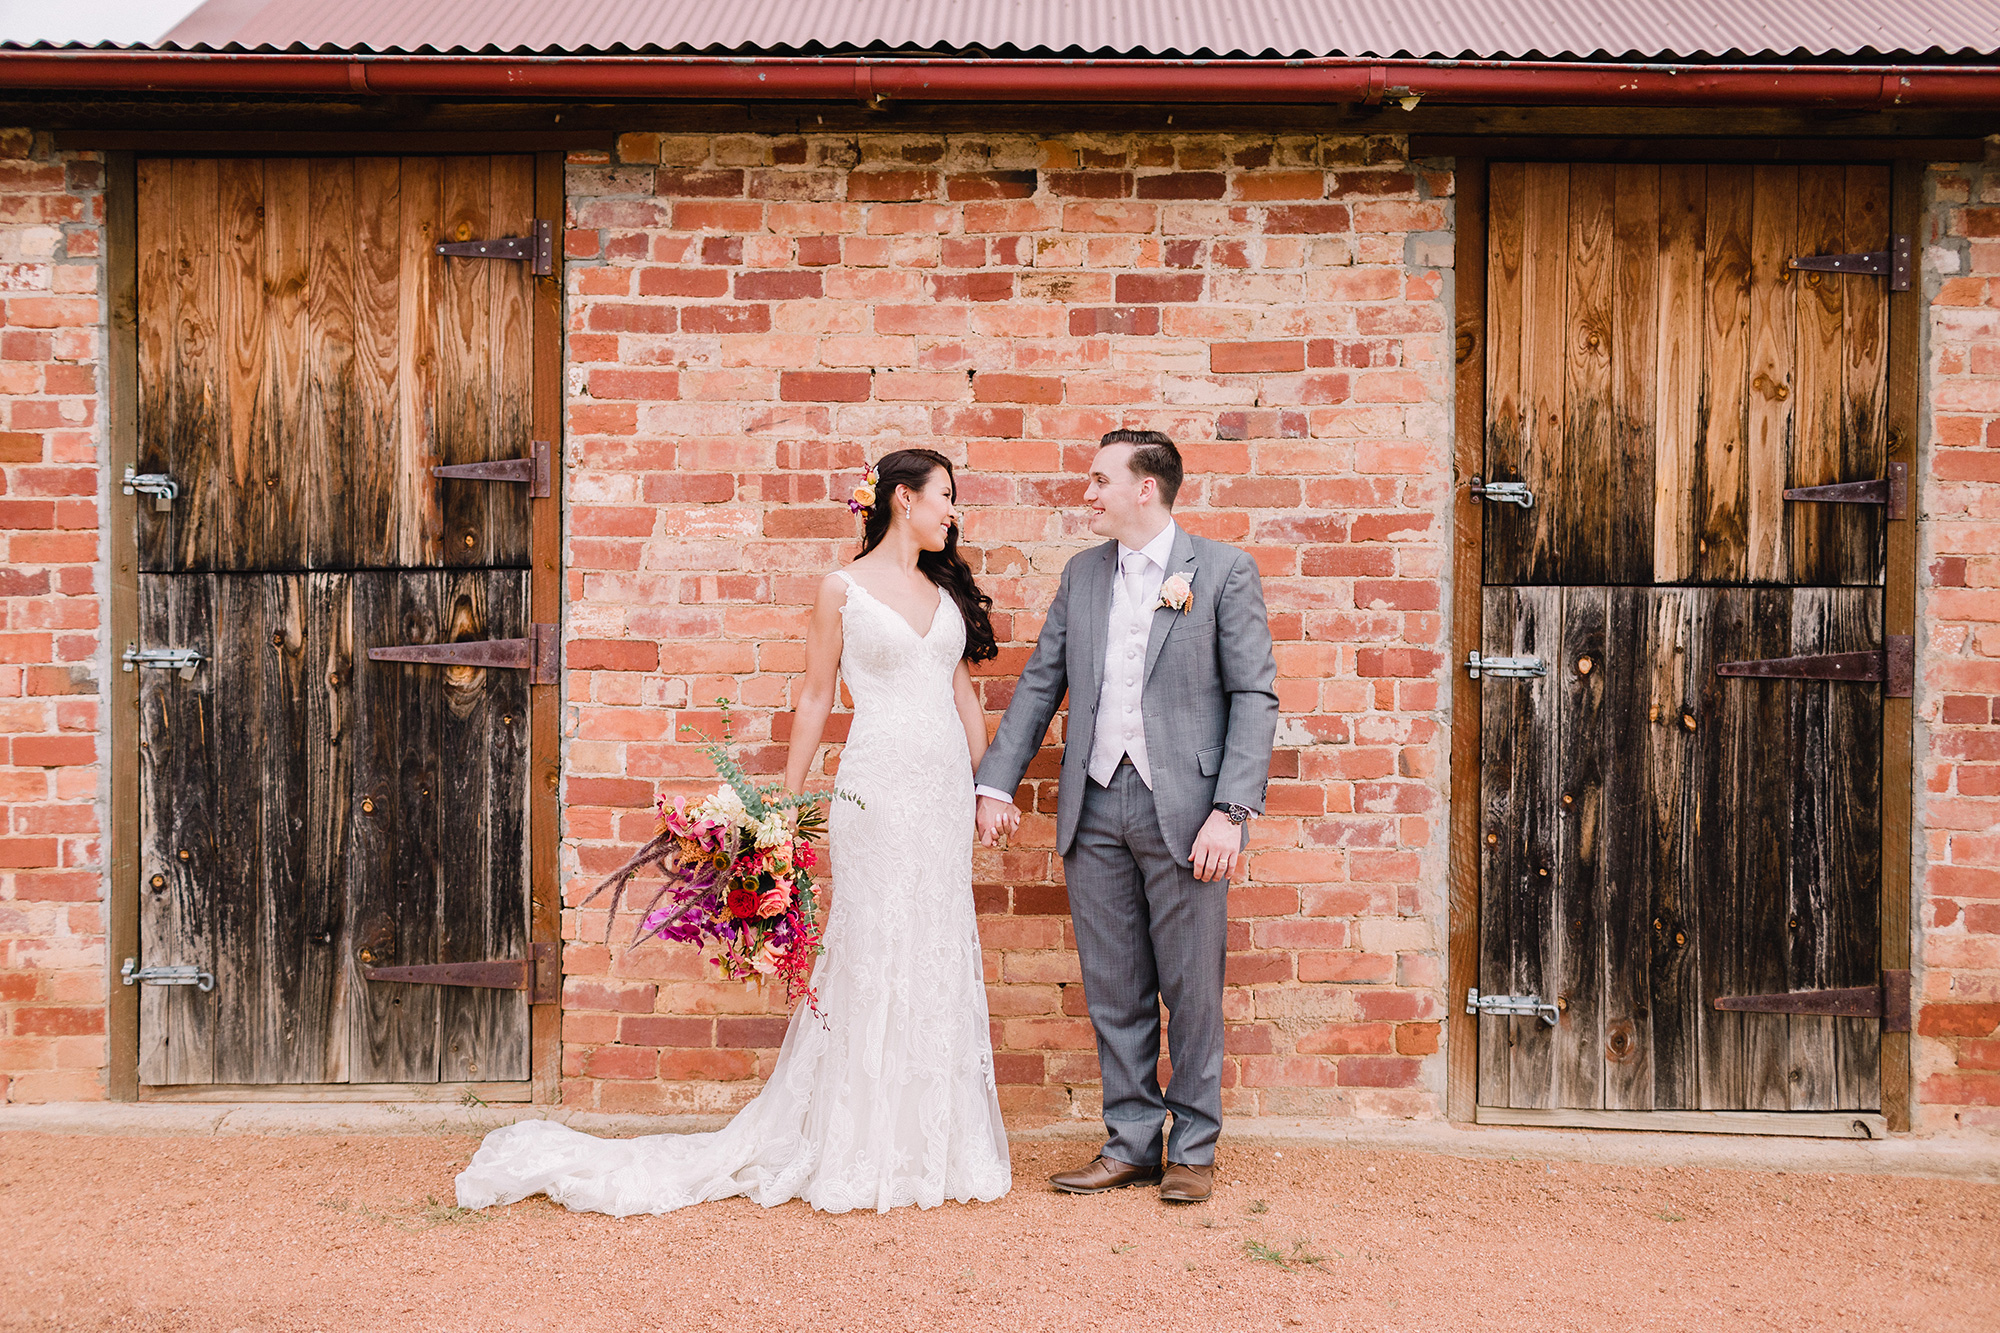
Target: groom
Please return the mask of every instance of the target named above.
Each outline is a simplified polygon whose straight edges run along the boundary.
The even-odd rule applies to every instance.
[[[1185,533],[1172,519],[1183,471],[1177,447],[1159,431],[1117,430],[1103,436],[1085,491],[1093,533],[1111,539],[1069,560],[1036,647],[977,774],[979,835],[987,845],[1019,825],[1012,797],[1066,693],[1070,703],[1059,789],[1057,833],[1089,1010],[1098,1041],[1107,1141],[1092,1164],[1050,1177],[1056,1189],[1083,1194],[1156,1181],[1166,1202],[1201,1203],[1212,1193],[1213,1158],[1220,1125],[1228,881],[1248,840],[1244,823],[1263,806],[1278,712],[1271,636],[1256,565],[1239,549]],[[1156,1077],[1162,999],[1168,1008],[1172,1078],[1163,1096]],[[1174,1125],[1161,1166],[1165,1118],[1171,1108]]]

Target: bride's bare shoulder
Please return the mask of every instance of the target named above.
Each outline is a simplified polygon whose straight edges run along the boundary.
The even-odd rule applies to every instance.
[[[825,575],[818,586],[815,597],[815,611],[837,610],[844,604],[851,585],[843,570],[836,570]]]

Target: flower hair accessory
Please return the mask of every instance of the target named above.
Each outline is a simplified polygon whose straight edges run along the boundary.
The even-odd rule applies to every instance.
[[[851,513],[860,514],[875,503],[878,477],[875,467],[871,464],[867,467],[861,484],[854,488],[847,503]]]
[[[1191,604],[1192,596],[1189,576],[1184,573],[1177,573],[1162,583],[1155,608],[1166,608],[1185,614]]]

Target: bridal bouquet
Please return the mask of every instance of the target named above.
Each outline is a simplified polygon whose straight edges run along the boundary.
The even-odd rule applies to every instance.
[[[664,880],[646,908],[633,944],[648,937],[706,946],[725,977],[734,980],[783,979],[789,1002],[802,998],[817,1013],[817,997],[810,983],[813,965],[821,950],[820,910],[811,873],[819,858],[813,843],[825,830],[825,802],[833,798],[856,799],[843,792],[788,794],[780,784],[756,785],[729,752],[728,710],[724,703],[724,740],[703,746],[723,781],[712,793],[691,804],[685,796],[657,801],[660,822],[655,835],[633,858],[594,889],[585,902],[610,889],[614,917],[629,883],[648,869],[658,869]]]

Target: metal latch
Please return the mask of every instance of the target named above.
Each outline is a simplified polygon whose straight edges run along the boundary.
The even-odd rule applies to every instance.
[[[1890,291],[1911,291],[1914,262],[1912,238],[1908,235],[1892,235],[1888,249],[1883,251],[1791,257],[1788,262],[1789,268],[1796,270],[1877,275],[1888,275]]]
[[[145,493],[154,496],[154,507],[157,512],[170,510],[172,500],[178,495],[178,483],[168,474],[137,474],[132,466],[126,466],[121,489],[123,494]]]
[[[1475,497],[1500,503],[1516,504],[1525,509],[1531,508],[1534,502],[1534,495],[1525,482],[1518,481],[1506,482],[1485,482],[1481,477],[1475,476],[1470,479],[1470,493]]]
[[[1541,659],[1533,657],[1484,657],[1476,650],[1469,653],[1465,665],[1471,679],[1480,679],[1482,675],[1511,678],[1535,678],[1547,676],[1547,666]]]
[[[1521,995],[1481,995],[1475,987],[1467,990],[1466,1013],[1472,1015],[1538,1017],[1553,1027],[1560,1021],[1558,1005],[1542,1002],[1537,994]]]
[[[120,972],[124,985],[128,986],[140,983],[159,985],[193,985],[205,992],[213,990],[215,982],[213,974],[193,965],[155,966],[139,969],[136,965],[136,959],[127,957]]]
[[[193,680],[197,666],[206,659],[198,650],[185,648],[139,649],[136,644],[129,644],[122,656],[122,671],[131,672],[138,666],[144,666],[178,670],[181,680]]]
[[[550,276],[553,272],[553,225],[551,221],[538,219],[531,223],[530,236],[501,238],[479,241],[440,242],[435,248],[438,254],[452,257],[521,260],[529,261],[534,276]]]

